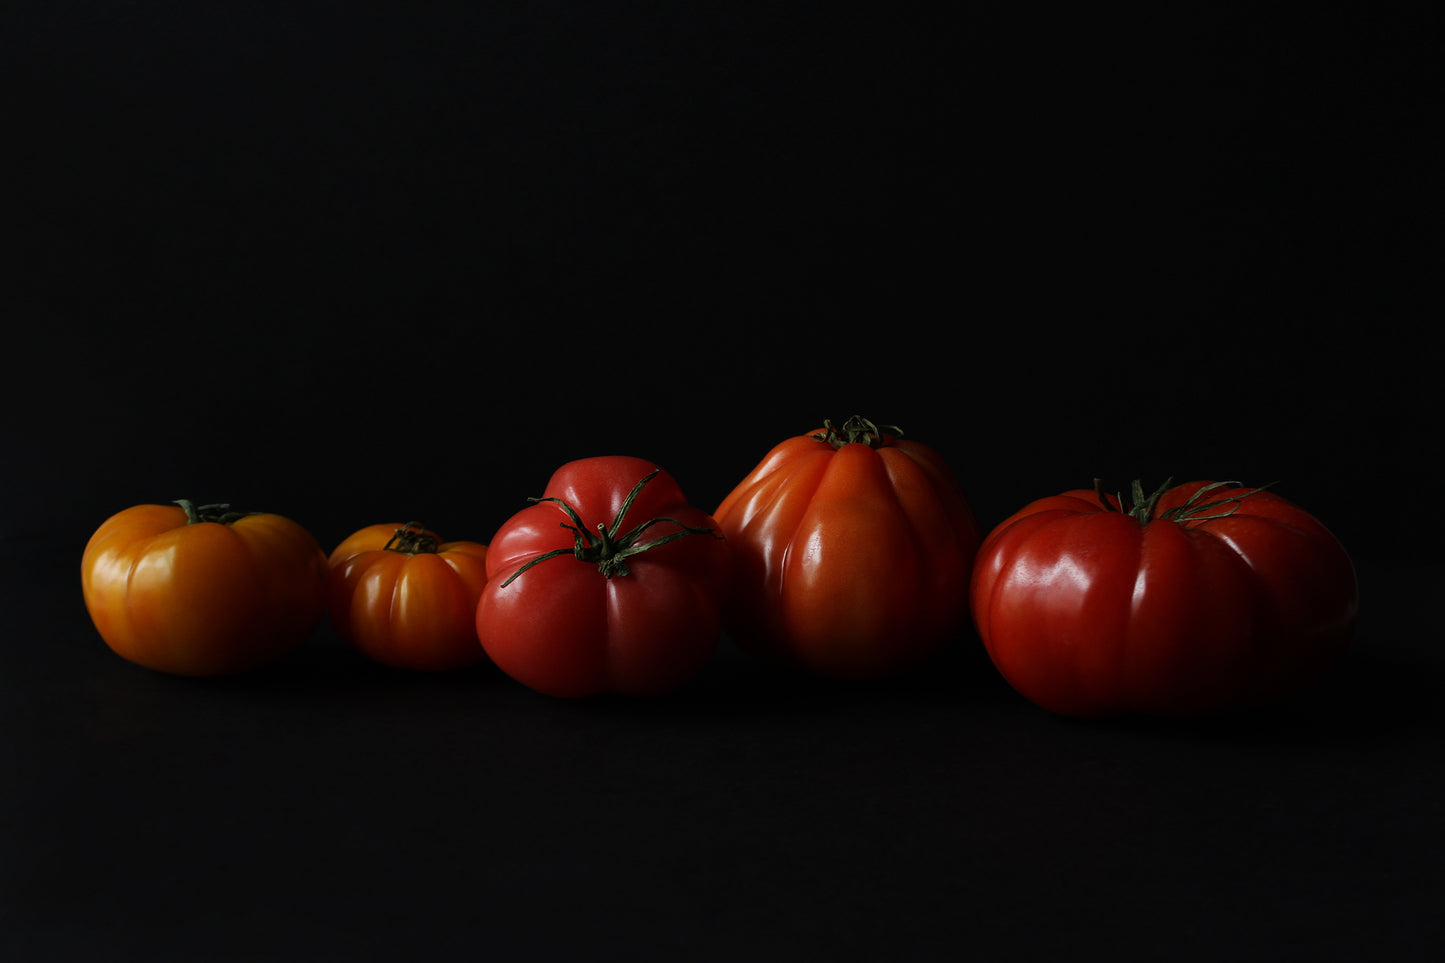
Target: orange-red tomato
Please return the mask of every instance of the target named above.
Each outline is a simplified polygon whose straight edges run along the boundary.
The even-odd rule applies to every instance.
[[[736,566],[732,595],[725,611],[725,627],[740,646],[762,656],[827,676],[868,679],[917,664],[936,654],[967,627],[969,576],[981,533],[955,475],[936,451],[918,442],[902,439],[866,420],[853,417],[839,430],[827,424],[816,432],[788,439],[774,447],[722,502],[713,516],[733,549]]]
[[[369,658],[391,667],[427,671],[449,670],[477,664],[486,658],[475,629],[475,611],[486,580],[486,545],[468,541],[443,542],[433,533],[413,523],[405,525],[376,524],[363,528],[345,539],[330,555],[330,616],[337,633]]]
[[[234,514],[224,505],[196,507],[182,500],[173,505],[136,505],[106,520],[90,538],[82,558],[82,587],[85,604],[103,641],[125,659],[154,670],[186,676],[215,676],[241,672],[275,660],[310,637],[325,614],[327,572],[325,555],[310,533],[294,521],[272,513]]]

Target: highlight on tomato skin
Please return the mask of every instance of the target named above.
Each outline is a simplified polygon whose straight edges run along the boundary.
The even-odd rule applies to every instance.
[[[969,624],[968,585],[981,531],[959,481],[938,451],[902,436],[902,430],[855,416],[838,428],[826,420],[822,428],[778,442],[724,499],[713,514],[735,553],[734,589],[724,611],[724,626],[738,646],[767,662],[839,680],[870,680],[914,668],[939,655],[965,632]]]
[[[329,612],[336,634],[370,660],[395,668],[426,672],[450,671],[479,664],[487,660],[475,630],[475,610],[486,579],[486,545],[472,541],[443,542],[436,533],[413,521],[403,524],[375,524],[364,527],[343,540],[329,556]]]
[[[116,654],[137,665],[175,675],[200,677],[230,675],[252,670],[277,660],[312,637],[325,615],[327,583],[326,557],[312,535],[296,522],[277,514],[236,512],[224,504],[198,506],[186,499],[167,505],[137,505],[117,513],[101,524],[88,541],[81,559],[82,596],[99,636]]]
[[[1343,655],[1353,635],[1358,607],[1358,586],[1353,564],[1343,545],[1318,519],[1270,489],[1231,482],[1196,481],[1176,486],[1167,481],[1150,495],[1135,481],[1129,499],[1096,485],[1033,501],[996,526],[980,547],[970,590],[971,615],[988,655],[1007,682],[1028,700],[1058,715],[1076,717],[1205,715],[1264,707],[1296,697],[1316,685]]]

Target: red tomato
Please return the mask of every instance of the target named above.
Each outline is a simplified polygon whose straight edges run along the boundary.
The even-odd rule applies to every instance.
[[[555,471],[542,497],[504,523],[491,542],[487,559],[488,580],[476,612],[476,631],[488,655],[509,676],[539,692],[558,697],[578,697],[604,692],[648,696],[675,689],[694,676],[712,655],[720,636],[719,603],[727,587],[730,561],[728,546],[715,532],[716,524],[709,515],[687,504],[674,478],[647,461],[621,455],[573,460]]]
[[[104,522],[89,540],[82,558],[82,587],[85,604],[104,642],[125,659],[157,671],[190,676],[214,676],[239,672],[271,662],[312,635],[325,613],[326,559],[313,537],[297,523],[275,514],[232,514],[226,505],[195,506],[181,500],[174,505],[140,505],[121,511]]]
[[[1318,679],[1348,644],[1358,607],[1354,568],[1342,545],[1318,520],[1279,496],[1236,484],[1197,481],[1170,488],[1167,483],[1147,499],[1135,482],[1132,506],[1098,491],[1076,490],[1033,502],[997,526],[981,547],[971,589],[974,618],[989,655],[1007,681],[1024,696],[1054,713],[1080,717],[1125,714],[1186,715],[1259,705],[1293,694]]]
[[[342,542],[330,555],[330,616],[337,633],[370,659],[392,667],[428,671],[442,671],[477,664],[486,658],[475,632],[475,612],[486,577],[486,545],[467,541],[442,543],[436,534],[412,523],[403,526],[378,524],[361,529]]]
[[[762,656],[826,676],[864,679],[912,666],[937,654],[968,625],[967,584],[981,532],[953,472],[935,450],[855,417],[838,430],[830,426],[780,443],[725,497],[714,516],[733,548],[736,569],[731,600],[725,611],[725,626],[740,646]]]

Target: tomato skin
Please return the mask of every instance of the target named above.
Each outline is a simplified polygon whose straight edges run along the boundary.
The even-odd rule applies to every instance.
[[[189,524],[186,510],[176,505],[138,505],[111,516],[93,534],[84,550],[81,567],[83,599],[102,640],[121,657],[150,669],[183,676],[218,676],[243,672],[271,662],[301,644],[314,633],[326,611],[326,557],[310,533],[295,522],[276,514],[246,514],[228,523],[205,521]]]
[[[994,528],[980,549],[970,591],[974,620],[989,656],[1006,680],[1027,699],[1056,714],[1075,717],[1196,715],[1260,706],[1289,697],[1314,684],[1341,655],[1353,632],[1359,595],[1353,565],[1343,546],[1320,521],[1278,495],[1229,485],[1210,492],[1209,500],[1239,498],[1225,517],[1174,520],[1157,516],[1183,505],[1213,482],[1197,481],[1167,489],[1147,525],[1128,514],[1106,509],[1093,491],[1077,490],[1032,502]]]
[[[470,541],[443,542],[432,532],[407,525],[376,524],[362,528],[340,543],[330,555],[329,614],[338,635],[368,658],[390,667],[420,671],[448,671],[482,663],[487,658],[475,633],[475,610],[486,579],[486,545]],[[408,534],[421,537],[427,546],[413,552],[388,545]]]
[[[476,610],[476,632],[487,654],[506,674],[537,692],[560,698],[577,698],[607,692],[630,696],[657,695],[677,689],[697,674],[714,653],[721,633],[720,603],[729,583],[730,551],[726,542],[712,533],[690,534],[628,558],[628,573],[604,577],[595,562],[579,560],[571,552],[575,542],[570,518],[556,502],[539,501],[506,521],[491,540],[487,557],[488,580]],[[716,529],[716,522],[704,512],[688,505],[674,479],[646,460],[624,456],[603,456],[569,462],[555,471],[541,498],[560,498],[573,508],[589,534],[612,523],[629,492],[650,472],[659,472],[639,492],[621,527],[624,532],[650,519],[666,517],[693,529]],[[679,531],[679,524],[663,521],[649,529],[644,541]],[[504,585],[522,566],[555,549],[564,553],[537,562]]]
[[[941,652],[968,624],[967,586],[981,531],[953,471],[933,448],[883,432],[876,448],[860,440],[834,447],[823,429],[778,443],[720,504],[714,515],[733,548],[736,570],[732,597],[724,612],[724,627],[740,646],[767,660],[842,679],[870,679],[917,665]]]

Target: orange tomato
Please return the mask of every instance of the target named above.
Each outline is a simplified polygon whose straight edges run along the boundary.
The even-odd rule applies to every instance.
[[[103,641],[122,658],[154,670],[185,676],[218,676],[245,671],[273,661],[308,639],[325,615],[326,557],[310,533],[294,521],[272,513],[231,513],[225,505],[194,506],[183,499],[172,505],[138,505],[117,513],[103,523],[90,538],[82,557],[82,587],[85,604]]]
[[[486,657],[474,627],[478,601],[487,579],[485,544],[467,541],[442,542],[437,535],[413,523],[402,525],[377,524],[363,528],[345,539],[332,553],[328,562],[330,569],[329,612],[336,632],[370,659],[392,667],[428,671],[456,669],[481,662]]]

